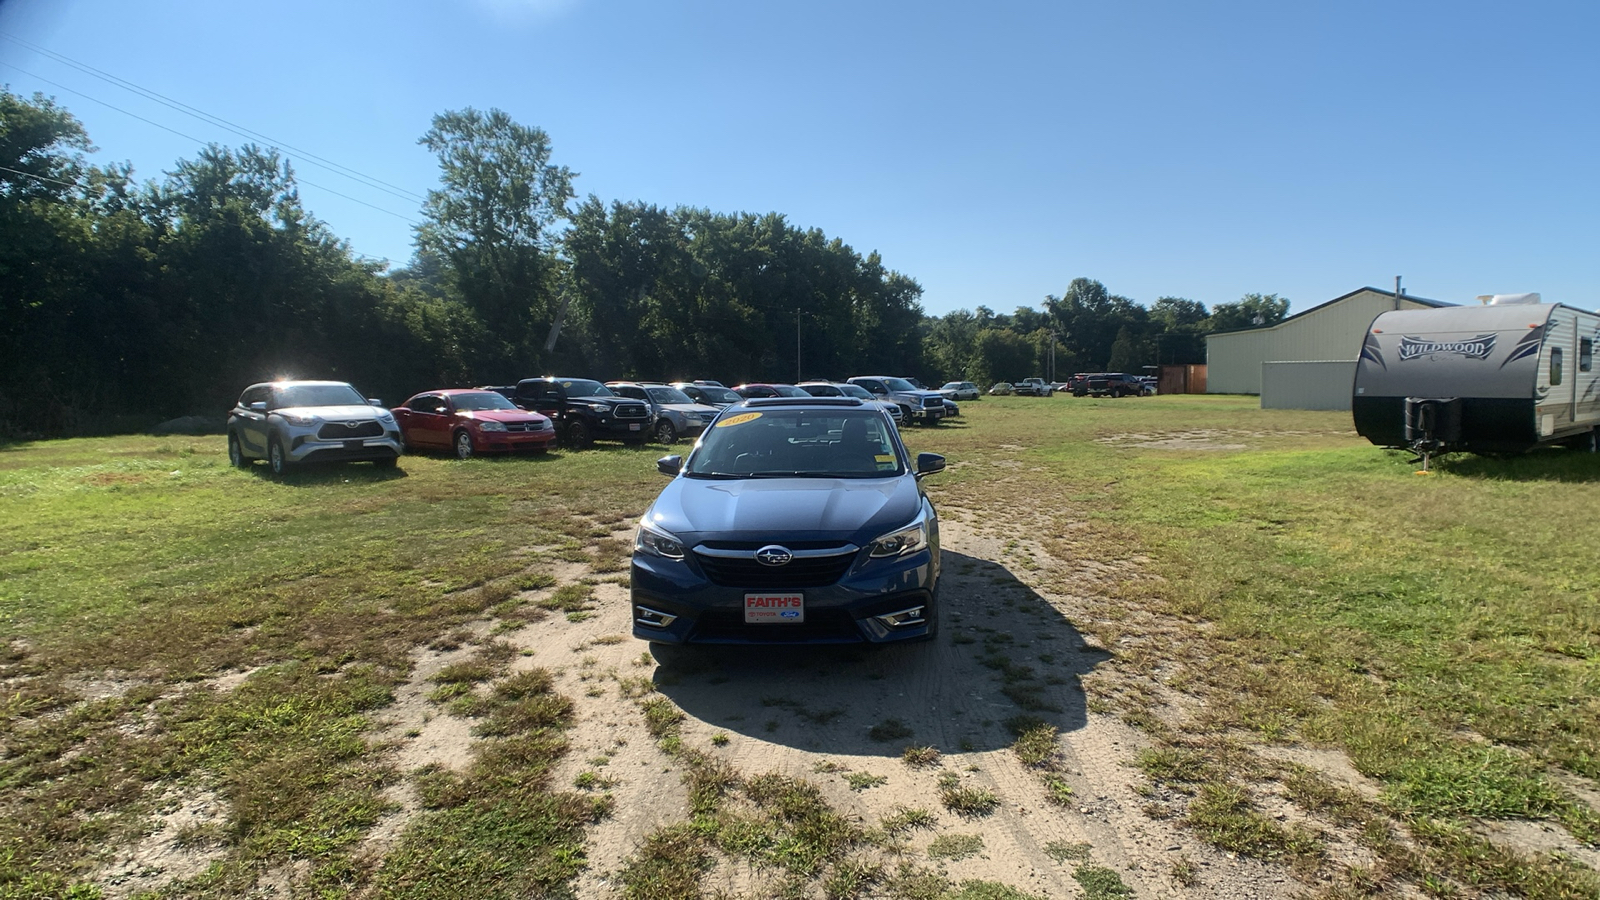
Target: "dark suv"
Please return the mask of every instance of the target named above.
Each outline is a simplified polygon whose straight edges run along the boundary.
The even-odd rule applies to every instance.
[[[563,377],[522,379],[512,388],[488,388],[507,395],[518,407],[541,413],[553,421],[562,441],[569,447],[583,448],[591,445],[594,440],[616,440],[632,444],[643,444],[650,435],[653,422],[647,405],[641,401],[619,396],[599,382],[591,379]]]
[[[1145,392],[1145,385],[1138,376],[1121,373],[1094,373],[1086,376],[1081,384],[1073,386],[1073,396],[1108,396],[1112,397],[1133,396],[1142,396]]]

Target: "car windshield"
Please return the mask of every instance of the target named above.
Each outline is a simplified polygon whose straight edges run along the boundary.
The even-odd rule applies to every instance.
[[[693,400],[681,391],[675,388],[667,387],[652,387],[645,389],[653,402],[659,404],[694,404]]]
[[[813,396],[820,397],[837,397],[842,395],[836,387],[830,384],[805,384],[796,386]]]
[[[858,385],[845,383],[836,385],[837,389],[846,396],[866,400],[874,399],[873,395]]]
[[[287,408],[331,406],[366,405],[366,400],[352,386],[345,384],[293,384],[274,387],[275,408]]]
[[[855,409],[777,409],[745,412],[726,417],[709,429],[689,458],[684,471],[688,477],[713,478],[810,477],[835,478],[874,478],[898,476],[905,471],[892,434],[893,429],[878,410]]]
[[[892,391],[913,391],[918,390],[917,388],[904,379],[898,378],[891,377],[883,379],[885,383]]]
[[[712,401],[726,403],[738,403],[742,398],[730,389],[723,387],[703,386],[698,389]]]
[[[567,379],[558,381],[565,390],[568,397],[604,397],[617,396],[614,392],[598,382],[584,379]]]
[[[964,388],[963,384],[959,382],[950,382],[943,385],[942,390],[959,390]]]
[[[794,397],[803,398],[812,396],[800,388],[789,385],[773,385],[772,387],[780,397]]]
[[[498,393],[484,391],[478,392],[455,394],[451,398],[457,410],[462,411],[509,410],[518,408],[506,398]]]

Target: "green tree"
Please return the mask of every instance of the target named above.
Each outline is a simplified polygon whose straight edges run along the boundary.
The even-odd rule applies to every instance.
[[[429,192],[423,211],[427,221],[416,229],[417,254],[442,268],[449,293],[475,312],[498,342],[494,358],[484,361],[496,377],[513,378],[531,363],[542,326],[550,324],[555,310],[559,269],[555,251],[559,244],[558,225],[569,217],[567,203],[574,197],[571,170],[551,163],[551,140],[543,130],[518,124],[500,109],[483,112],[470,108],[438,114],[419,143],[438,155],[442,187]]]
[[[1286,318],[1290,301],[1275,294],[1250,293],[1244,296],[1239,302],[1218,304],[1213,307],[1208,330],[1219,332],[1265,327],[1279,323]]]

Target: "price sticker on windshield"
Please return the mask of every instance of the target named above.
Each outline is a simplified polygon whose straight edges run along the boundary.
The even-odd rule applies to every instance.
[[[762,417],[763,414],[759,412],[746,412],[748,413],[738,414],[718,422],[715,427],[720,428],[732,426],[746,423]]]

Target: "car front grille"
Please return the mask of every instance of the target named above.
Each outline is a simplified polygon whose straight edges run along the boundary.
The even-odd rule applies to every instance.
[[[647,418],[647,410],[643,404],[619,404],[615,409],[613,415],[617,418],[635,418],[642,419]]]
[[[926,409],[931,408],[942,408],[943,404],[943,399],[938,397],[923,397],[922,407]]]
[[[323,425],[318,432],[318,440],[340,440],[381,436],[383,432],[382,426],[378,422],[369,420],[362,422],[349,423],[343,422],[330,422]]]
[[[713,583],[723,586],[756,589],[792,589],[829,586],[837,582],[849,568],[855,556],[854,547],[832,555],[797,557],[783,566],[770,566],[760,563],[753,557],[735,557],[711,556],[697,551],[695,556],[705,574]],[[792,550],[810,549],[805,547],[786,545]],[[724,548],[725,549],[748,549],[753,553],[755,547],[745,548]]]
[[[544,430],[546,425],[542,422],[528,422],[526,423],[506,423],[506,431],[515,433],[528,432],[535,432]]]

